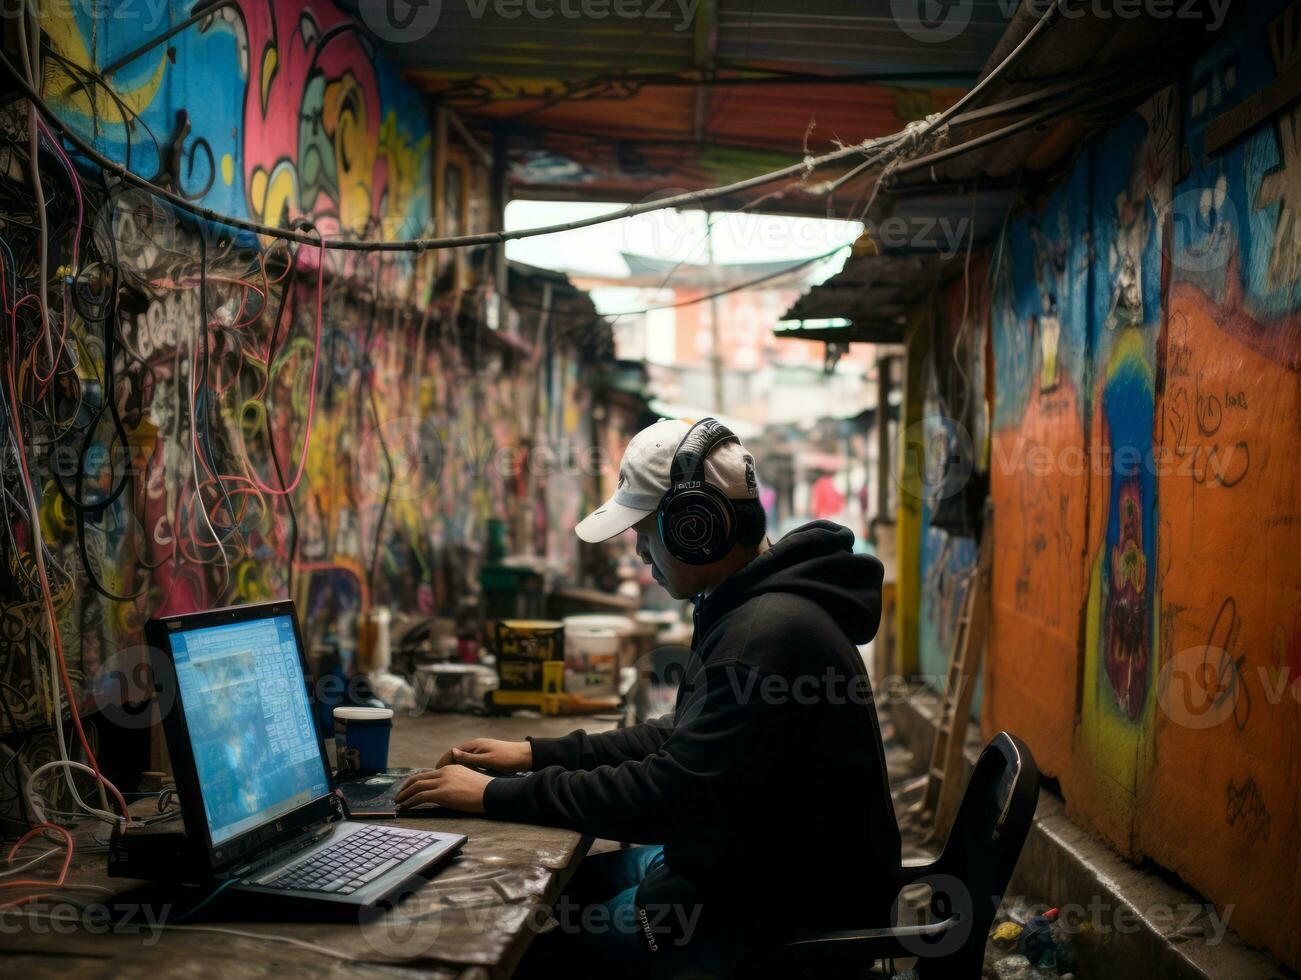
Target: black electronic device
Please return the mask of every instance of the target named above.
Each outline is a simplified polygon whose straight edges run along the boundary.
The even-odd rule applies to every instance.
[[[708,482],[705,475],[705,462],[710,452],[721,443],[739,438],[715,418],[704,418],[694,424],[686,433],[676,449],[670,470],[670,485],[660,502],[657,512],[657,524],[665,547],[674,558],[688,564],[701,565],[717,561],[727,553],[735,540],[736,518],[733,504],[721,490]]]
[[[466,840],[463,835],[366,824],[348,819],[326,757],[325,740],[313,702],[308,669],[292,601],[246,605],[149,621],[146,630],[151,645],[165,654],[172,702],[163,717],[187,841],[179,846],[190,862],[185,875],[201,874],[230,893],[274,897],[278,909],[298,901],[325,906],[370,906],[385,900],[456,852]]]

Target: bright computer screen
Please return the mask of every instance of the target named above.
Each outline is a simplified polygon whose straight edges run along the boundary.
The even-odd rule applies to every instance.
[[[329,793],[330,789],[312,718],[293,623],[288,614],[236,623],[174,632],[171,636],[176,672],[212,842],[215,846]]]

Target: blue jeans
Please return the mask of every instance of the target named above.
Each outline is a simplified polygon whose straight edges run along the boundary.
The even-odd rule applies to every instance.
[[[639,884],[651,868],[663,858],[662,846],[641,846],[586,858],[552,910],[559,927],[534,939],[517,974],[520,978],[547,976],[619,978],[625,980],[669,980],[673,978],[723,978],[732,975],[742,950],[739,938],[729,934],[692,937],[692,910],[675,910],[672,914],[682,914],[687,940],[680,945],[665,940],[654,954],[647,950],[639,933],[635,900]]]

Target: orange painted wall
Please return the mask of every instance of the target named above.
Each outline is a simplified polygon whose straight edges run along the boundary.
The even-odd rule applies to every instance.
[[[1221,306],[1192,284],[1178,283],[1171,294],[1161,437],[1170,454],[1159,482],[1163,653],[1155,722],[1157,760],[1142,788],[1133,818],[1136,849],[1182,874],[1198,891],[1236,905],[1231,925],[1253,940],[1273,946],[1294,967],[1301,956],[1296,925],[1301,919],[1301,608],[1298,596],[1301,538],[1297,485],[1301,467],[1301,393],[1295,361],[1301,335],[1301,316],[1274,323],[1265,331],[1244,312]],[[1234,324],[1254,334],[1289,337],[1292,366],[1244,341]]]
[[[992,626],[986,652],[984,728],[987,735],[1002,729],[1027,734],[1037,761],[1044,773],[1060,777],[1069,766],[1077,689],[1078,635],[1084,596],[1084,483],[1082,477],[1049,466],[1038,476],[1032,463],[1010,464],[1011,459],[1058,458],[1083,448],[1083,432],[1076,391],[1066,386],[1062,391],[1034,396],[1020,425],[994,431],[991,448],[991,495],[995,502]]]
[[[990,261],[992,385],[989,471],[994,513],[993,592],[990,631],[985,663],[985,705],[981,722],[987,734],[1006,728],[1027,740],[1043,773],[1060,778],[1069,771],[1077,706],[1081,616],[1086,597],[1085,554],[1087,351],[1089,253],[1087,235],[1088,165],[1078,167],[1033,213],[1012,223]]]
[[[991,260],[991,495],[995,506],[994,595],[983,719],[986,732],[1006,728],[1026,738],[1044,771],[1059,779],[1069,815],[1131,859],[1157,862],[1215,905],[1237,933],[1297,969],[1301,963],[1301,585],[1301,106],[1291,105],[1214,154],[1204,147],[1207,124],[1301,66],[1301,3],[1253,4],[1188,71],[1180,86],[1163,91],[1083,148],[1063,182],[1013,221]]]

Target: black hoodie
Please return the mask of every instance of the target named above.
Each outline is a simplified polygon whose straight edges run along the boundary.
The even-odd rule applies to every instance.
[[[496,778],[486,787],[485,810],[494,817],[565,827],[600,837],[665,845],[664,866],[651,873],[638,895],[640,905],[650,904],[649,893],[692,896],[704,906],[703,924],[867,926],[884,924],[900,859],[900,838],[889,792],[880,731],[858,645],[872,639],[879,621],[882,566],[874,557],[852,554],[853,532],[820,520],[787,535],[697,603],[691,660],[672,716],[613,732],[532,739],[533,772],[522,778]]]

